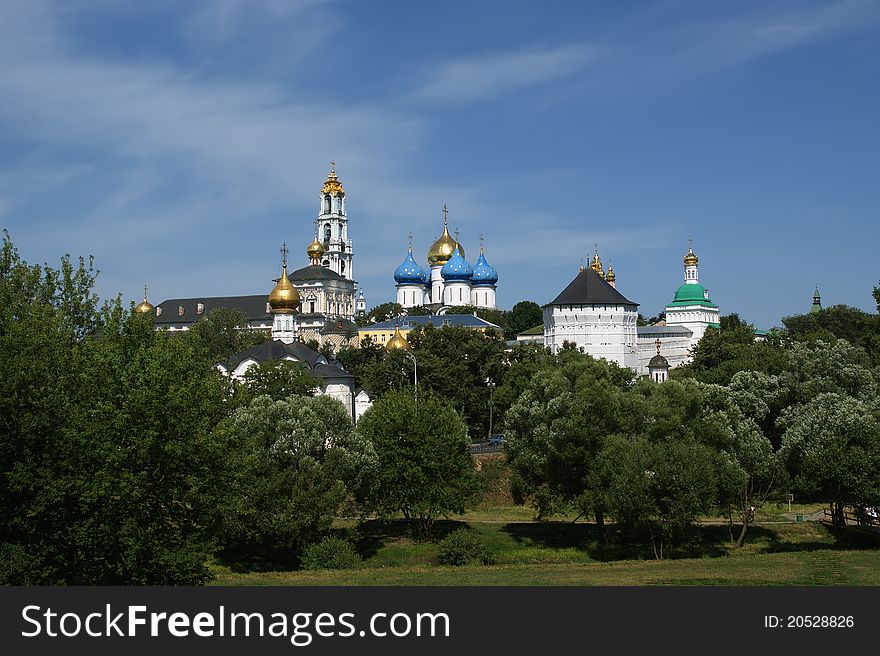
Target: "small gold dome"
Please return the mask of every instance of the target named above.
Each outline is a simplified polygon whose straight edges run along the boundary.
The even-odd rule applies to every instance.
[[[323,186],[322,191],[323,195],[329,194],[334,195],[344,195],[345,193],[344,189],[335,172],[335,162],[331,161],[331,170]]]
[[[696,266],[698,263],[698,256],[693,252],[692,248],[689,247],[688,253],[684,257],[683,259],[685,266]]]
[[[148,302],[147,297],[147,286],[144,286],[144,298],[142,302],[135,307],[134,311],[138,313],[145,314],[153,312],[155,309],[153,305]]]
[[[596,248],[590,267],[593,271],[599,275],[604,277],[604,273],[600,258],[598,252],[598,248]]]
[[[312,259],[320,259],[324,255],[325,251],[324,246],[320,243],[316,237],[312,243],[308,247],[306,251],[307,255]]]
[[[410,350],[410,345],[404,336],[400,333],[398,325],[396,326],[394,335],[386,345],[386,350],[390,351],[396,349]]]
[[[286,262],[283,266],[282,275],[267,299],[273,313],[287,313],[295,311],[300,307],[300,295],[287,277]]]
[[[444,204],[444,224],[443,233],[440,238],[435,241],[429,249],[427,257],[429,266],[443,265],[451,258],[457,246],[462,257],[465,258],[465,252],[461,244],[451,237],[448,231],[448,225],[446,215],[448,210]]]
[[[616,281],[616,277],[612,267],[609,263],[609,267],[606,275],[605,278],[608,283]]]

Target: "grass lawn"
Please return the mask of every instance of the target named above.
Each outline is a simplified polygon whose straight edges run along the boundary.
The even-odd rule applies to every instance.
[[[674,558],[659,561],[652,559],[650,547],[636,537],[629,541],[618,535],[613,547],[602,547],[594,525],[585,523],[524,521],[515,508],[482,522],[481,510],[464,516],[461,521],[443,521],[436,526],[437,538],[465,524],[475,531],[495,559],[490,566],[443,567],[435,564],[439,549],[437,542],[412,541],[403,522],[368,521],[358,527],[358,549],[365,559],[362,569],[249,573],[218,567],[215,584],[226,585],[880,585],[880,548],[837,550],[825,527],[813,522],[759,524],[751,529],[746,545],[741,549],[731,547],[726,526],[710,525],[700,526],[691,545],[673,552]]]

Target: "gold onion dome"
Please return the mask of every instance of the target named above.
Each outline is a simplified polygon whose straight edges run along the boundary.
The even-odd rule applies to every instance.
[[[465,252],[461,244],[451,237],[448,230],[448,225],[446,216],[447,212],[446,206],[444,204],[444,224],[443,233],[440,238],[435,241],[429,249],[427,257],[429,266],[444,265],[452,256],[457,246],[463,259],[465,256]]]
[[[334,195],[344,195],[345,191],[335,172],[335,162],[331,161],[331,170],[323,186],[322,191],[323,195],[329,194]]]
[[[690,246],[688,252],[683,259],[685,266],[694,266],[698,264],[698,257],[693,251]]]
[[[609,267],[605,278],[607,282],[613,282],[617,279],[616,278],[615,274],[611,265],[609,263]]]
[[[286,261],[283,265],[282,274],[276,285],[269,295],[268,300],[272,313],[282,313],[295,311],[300,305],[300,295],[294,286],[291,283],[287,275],[286,266]]]
[[[386,345],[386,349],[390,351],[396,349],[410,350],[410,345],[404,336],[400,332],[398,326],[395,326],[395,333]]]
[[[144,298],[142,302],[135,307],[135,312],[139,313],[144,314],[150,313],[154,311],[154,306],[148,302],[147,297],[147,288],[145,285],[144,290]]]
[[[594,272],[601,276],[604,276],[604,274],[600,258],[597,250],[593,257],[591,262],[590,267]]]
[[[312,243],[307,247],[306,252],[308,256],[312,259],[321,259],[319,258],[325,254],[325,248],[318,240],[316,236]]]

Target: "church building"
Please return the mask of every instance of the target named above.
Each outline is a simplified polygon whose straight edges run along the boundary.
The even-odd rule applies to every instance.
[[[286,275],[288,282],[299,294],[301,305],[297,318],[297,338],[305,342],[313,340],[336,349],[346,345],[358,346],[357,328],[353,322],[357,314],[365,312],[366,300],[362,289],[358,289],[353,276],[353,246],[348,234],[348,222],[345,191],[335,171],[335,163],[331,162],[330,172],[320,191],[318,213],[314,221],[313,240],[305,252],[308,264]],[[264,294],[237,296],[182,298],[168,299],[154,307],[147,302],[146,293],[144,301],[156,315],[156,327],[171,330],[186,330],[213,308],[222,307],[239,310],[247,316],[247,329],[260,330],[275,329],[276,319]],[[288,251],[285,243],[283,247],[283,259],[286,265]]]
[[[394,272],[397,293],[396,302],[405,308],[421,306],[429,307],[436,313],[442,313],[443,307],[471,305],[482,308],[495,308],[498,273],[486,260],[482,235],[480,239],[480,256],[472,266],[466,261],[464,248],[458,240],[458,233],[454,240],[448,230],[448,211],[445,204],[443,210],[444,218],[443,233],[431,246],[427,254],[428,270],[421,267],[414,259],[411,236],[407,255]]]

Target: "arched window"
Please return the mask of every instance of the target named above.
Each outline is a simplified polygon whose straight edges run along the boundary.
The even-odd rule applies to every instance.
[[[331,213],[331,206],[332,200],[330,195],[329,194],[325,196],[324,203],[324,212],[327,213]]]
[[[331,239],[332,232],[330,223],[325,223],[324,228],[324,241],[328,243]]]
[[[340,261],[340,270],[343,274],[345,271],[345,261],[343,260],[344,261]]]

